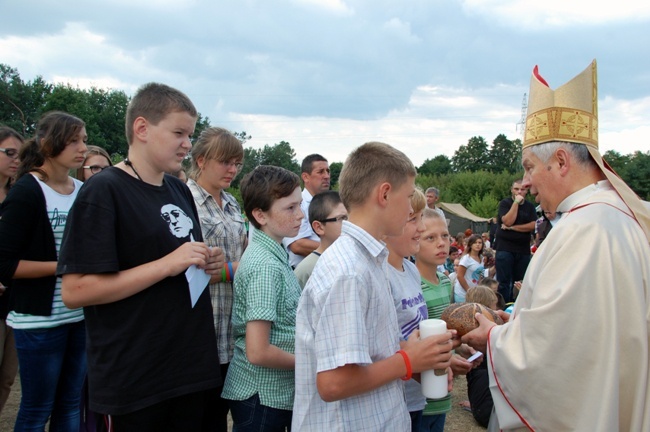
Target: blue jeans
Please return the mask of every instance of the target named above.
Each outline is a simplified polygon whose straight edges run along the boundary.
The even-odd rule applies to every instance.
[[[423,416],[423,412],[424,411],[421,410],[417,411],[411,411],[409,412],[411,420],[411,431],[414,432],[419,432],[421,427],[421,421]]]
[[[277,409],[261,405],[259,395],[256,394],[249,399],[241,401],[230,400],[230,408],[233,421],[233,432],[282,432],[291,430],[292,410],[287,410]]]
[[[86,335],[84,321],[62,325],[54,328],[26,330],[14,329],[15,342],[18,354],[22,396],[14,431],[43,431],[49,418],[51,431],[79,431],[80,399],[83,381],[86,371],[85,339]]]
[[[531,259],[531,253],[516,253],[505,251],[496,251],[496,274],[499,284],[498,289],[507,304],[514,301],[513,288],[515,281],[521,281],[524,277],[526,270]]]
[[[423,415],[422,417],[420,431],[423,432],[443,432],[446,418],[446,414],[440,414],[436,415]]]

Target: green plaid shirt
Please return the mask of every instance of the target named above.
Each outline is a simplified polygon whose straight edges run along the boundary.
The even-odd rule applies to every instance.
[[[278,409],[292,410],[294,397],[294,370],[282,370],[251,365],[246,356],[246,325],[248,321],[262,320],[272,322],[270,337],[270,343],[287,352],[294,353],[295,343],[295,323],[297,306],[301,291],[299,284],[289,264],[287,251],[283,247],[260,230],[255,230],[252,241],[243,254],[235,279],[232,325],[235,342],[234,356],[230,364],[222,395],[223,398],[234,400],[245,400],[258,393],[262,405]]]

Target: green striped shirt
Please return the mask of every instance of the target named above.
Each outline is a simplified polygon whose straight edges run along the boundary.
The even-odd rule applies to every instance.
[[[439,279],[439,284],[435,285],[426,279],[421,278],[421,288],[427,307],[429,318],[439,319],[445,308],[451,304],[451,300],[453,293],[453,289],[449,278],[440,272],[436,272]],[[450,393],[446,397],[439,399],[427,399],[427,403],[422,415],[431,415],[442,414],[450,411],[452,402]]]

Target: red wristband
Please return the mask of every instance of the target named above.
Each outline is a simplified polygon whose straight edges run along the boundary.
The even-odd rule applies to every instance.
[[[410,360],[407,354],[404,350],[398,350],[397,353],[401,355],[403,357],[407,371],[406,375],[403,377],[401,377],[402,380],[407,381],[411,379],[412,377],[412,369]]]

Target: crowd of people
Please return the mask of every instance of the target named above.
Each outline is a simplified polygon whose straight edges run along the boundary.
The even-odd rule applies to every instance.
[[[243,167],[243,143],[225,128],[209,127],[191,144],[198,112],[186,94],[162,84],[148,83],[137,90],[125,113],[129,155],[115,166],[105,150],[88,144],[84,121],[63,111],[44,114],[30,140],[7,127],[0,128],[0,291],[0,411],[18,370],[23,394],[14,429],[72,431],[227,431],[229,415],[235,431],[443,431],[452,398],[428,399],[423,394],[418,374],[432,369],[446,377],[450,393],[454,376],[467,375],[468,399],[463,404],[480,424],[493,430],[650,430],[648,291],[650,278],[649,209],[602,161],[594,135],[572,135],[562,129],[528,128],[523,151],[524,178],[513,183],[511,196],[500,201],[493,234],[465,232],[451,238],[437,187],[423,191],[415,186],[416,168],[404,153],[385,143],[369,142],[351,151],[339,177],[339,191],[331,191],[328,159],[315,153],[304,158],[299,176],[281,167],[259,166],[244,176],[239,186],[244,209],[227,190]],[[477,314],[477,328],[461,337],[453,329],[422,339],[418,327],[423,320],[439,317],[453,302],[475,302],[496,311],[506,324],[498,325]],[[536,72],[531,83],[530,119],[538,126],[549,112],[581,109],[588,120],[597,114],[594,105],[556,106],[544,80]],[[570,95],[595,89],[595,64],[572,87]],[[543,208],[540,222],[528,190]],[[192,164],[186,176],[181,164],[188,157]]]

